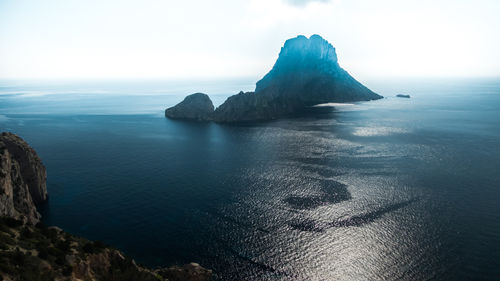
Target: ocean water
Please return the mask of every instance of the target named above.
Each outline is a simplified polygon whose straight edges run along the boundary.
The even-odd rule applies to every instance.
[[[0,129],[18,134],[29,142],[39,153],[48,170],[49,203],[42,209],[44,223],[58,226],[73,234],[103,241],[134,257],[137,262],[155,267],[194,261],[214,270],[215,280],[499,280],[500,274],[500,80],[491,79],[366,81],[366,85],[387,98],[381,100],[322,108],[313,108],[295,117],[275,121],[237,125],[175,121],[163,118],[164,109],[182,100],[184,95],[198,91],[207,92],[217,105],[239,90],[252,90],[257,79],[220,81],[128,82],[112,81],[90,82],[39,82],[1,81],[0,86]],[[399,93],[411,94],[411,99],[393,97]]]

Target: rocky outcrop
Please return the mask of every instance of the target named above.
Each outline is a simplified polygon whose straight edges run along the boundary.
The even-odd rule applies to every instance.
[[[206,280],[207,281],[211,279],[212,271],[204,268],[196,263],[191,263],[185,265],[181,267],[179,266],[174,266],[167,268],[155,270],[155,273],[164,278],[170,281],[202,281]]]
[[[47,201],[46,175],[46,171],[44,166],[37,154],[24,140],[14,134],[5,132],[0,135],[0,215],[16,218],[35,225],[40,220],[40,215],[36,209],[36,205]]]
[[[335,48],[319,35],[313,35],[309,38],[301,35],[286,41],[280,52],[279,56],[271,71],[258,81],[254,92],[242,92],[229,98],[211,114],[209,109],[201,111],[193,106],[188,106],[193,102],[187,102],[187,98],[175,107],[167,109],[166,116],[172,118],[198,120],[211,120],[222,123],[248,121],[266,120],[275,119],[292,114],[314,105],[333,102],[350,102],[375,100],[383,97],[373,92],[360,83],[339,66]],[[208,96],[204,95],[203,103],[210,104]]]
[[[213,104],[208,95],[201,93],[196,93],[188,96],[180,103],[172,107],[165,110],[165,116],[172,119],[181,119],[201,121],[207,121],[211,120],[214,109]]]
[[[151,281],[209,281],[213,272],[194,263],[189,264],[182,267],[175,266],[153,270],[139,265],[132,259],[118,250],[107,246],[102,243],[71,235],[55,227],[47,227],[42,224],[30,225],[14,219],[0,216],[0,280],[63,280],[67,281],[89,280],[96,281],[119,280],[128,281],[132,280]]]
[[[218,107],[214,114],[214,120],[218,122],[232,122],[274,119],[291,114],[313,105],[332,102],[343,102],[366,101],[383,98],[367,88],[357,81],[343,69],[339,66],[335,48],[319,35],[314,35],[309,38],[301,36],[287,40],[281,50],[278,58],[270,72],[257,82],[255,92],[240,93],[227,99],[225,103]]]
[[[23,139],[16,135],[8,132],[3,132],[0,137],[0,141],[3,142],[15,161],[19,163],[24,182],[28,185],[29,190],[33,200],[37,204],[45,202],[47,200],[48,194],[46,186],[46,170],[41,160],[38,156],[34,149],[29,146]]]

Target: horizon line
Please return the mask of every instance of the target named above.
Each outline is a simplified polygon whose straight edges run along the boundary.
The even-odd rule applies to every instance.
[[[165,76],[149,77],[134,77],[130,76],[116,77],[0,77],[0,81],[121,81],[125,82],[138,81],[187,81],[192,80],[205,81],[228,80],[245,80],[254,79],[256,82],[261,79],[265,75],[251,75],[233,76],[227,75],[229,76],[196,76],[190,77],[186,76],[172,77]],[[368,75],[364,76],[356,75],[356,80],[389,79],[500,79],[500,74],[495,75],[437,75],[433,76],[415,75]]]

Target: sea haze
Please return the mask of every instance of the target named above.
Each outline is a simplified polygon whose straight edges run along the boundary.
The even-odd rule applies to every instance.
[[[500,273],[500,80],[491,79],[368,81],[366,85],[387,98],[375,101],[341,106],[312,108],[297,117],[268,122],[234,125],[174,121],[163,118],[164,109],[182,100],[186,94],[200,91],[209,94],[218,106],[229,95],[254,89],[250,79],[229,81],[127,82],[93,82],[27,83],[3,81],[0,86],[0,130],[17,133],[37,150],[48,170],[49,203],[42,209],[43,221],[83,237],[100,240],[127,253],[143,264],[159,266],[195,261],[215,271],[215,280],[457,280],[470,279],[495,280]],[[410,99],[396,98],[399,93],[412,95]]]

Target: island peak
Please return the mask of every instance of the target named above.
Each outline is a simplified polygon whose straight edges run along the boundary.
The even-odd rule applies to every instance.
[[[230,97],[211,114],[207,111],[203,112],[204,118],[192,118],[193,114],[189,113],[192,108],[181,106],[186,100],[166,111],[176,108],[180,110],[176,116],[165,114],[170,118],[198,120],[211,120],[222,123],[277,119],[300,111],[305,108],[318,104],[376,100],[382,97],[369,89],[356,80],[339,65],[336,50],[330,43],[319,35],[315,34],[308,38],[302,35],[286,40],[273,67],[262,79],[258,81],[254,92],[241,92]]]

